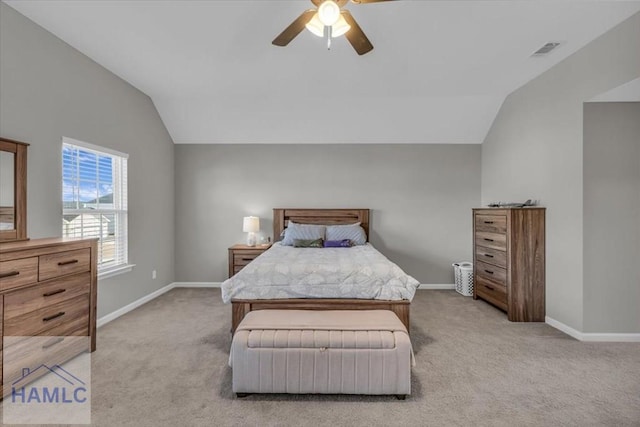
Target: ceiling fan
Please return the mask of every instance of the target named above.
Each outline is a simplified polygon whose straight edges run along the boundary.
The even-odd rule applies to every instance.
[[[331,39],[344,35],[359,55],[364,55],[372,50],[373,46],[349,11],[343,8],[350,0],[311,0],[317,9],[310,9],[304,12],[278,36],[271,42],[277,46],[286,46],[305,28],[319,37],[327,37],[328,48],[331,48]],[[392,0],[351,0],[354,4],[362,4],[383,2]]]

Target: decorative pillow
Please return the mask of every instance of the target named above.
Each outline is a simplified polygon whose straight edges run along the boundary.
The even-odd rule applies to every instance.
[[[351,241],[352,240],[346,239],[337,241],[333,240],[328,240],[324,241],[324,247],[336,248],[343,247],[347,247],[347,248],[352,246]]]
[[[294,242],[293,246],[295,247],[302,248],[322,248],[323,246],[323,240],[321,239],[307,240],[295,239]]]
[[[292,246],[295,240],[309,240],[324,239],[325,235],[326,227],[322,225],[316,225],[298,224],[290,222],[285,231],[284,239],[282,240],[281,244],[287,246]]]
[[[366,233],[359,223],[346,225],[329,225],[326,229],[326,240],[332,241],[349,239],[353,245],[362,245],[366,244]]]

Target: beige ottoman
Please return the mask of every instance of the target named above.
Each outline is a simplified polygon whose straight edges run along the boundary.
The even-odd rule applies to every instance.
[[[401,398],[411,393],[411,370],[413,359],[411,344],[406,328],[393,312],[384,310],[359,311],[341,310],[322,311],[300,310],[261,310],[248,313],[237,329],[233,338],[230,359],[233,375],[233,391],[240,397],[250,393],[341,394],[396,395]]]

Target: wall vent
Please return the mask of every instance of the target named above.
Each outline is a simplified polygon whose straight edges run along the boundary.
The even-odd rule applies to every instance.
[[[543,46],[532,54],[532,56],[542,56],[547,54],[553,50],[561,44],[558,42],[548,42]]]

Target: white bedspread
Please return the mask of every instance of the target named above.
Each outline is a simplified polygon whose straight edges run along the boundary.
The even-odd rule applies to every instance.
[[[412,300],[419,282],[390,261],[370,244],[348,248],[297,248],[275,244],[231,278],[222,283],[222,297],[225,304],[234,299],[276,299],[299,298],[343,298],[393,300]]]

